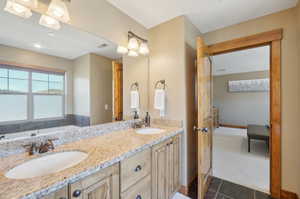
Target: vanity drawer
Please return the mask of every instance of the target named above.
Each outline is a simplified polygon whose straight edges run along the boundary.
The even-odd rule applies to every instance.
[[[121,199],[151,199],[151,175],[148,175],[140,181],[136,182],[138,183],[136,184],[128,189],[128,190],[121,194]]]
[[[147,149],[147,150],[141,152],[129,158],[122,161],[121,162],[121,192],[123,192],[133,185],[134,184],[149,174],[150,174],[151,168],[151,149]]]

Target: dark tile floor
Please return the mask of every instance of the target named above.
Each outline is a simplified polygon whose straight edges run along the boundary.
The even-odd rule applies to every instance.
[[[213,178],[211,182],[207,193],[205,197],[205,199],[270,199],[272,198],[268,195],[264,193],[239,185],[217,178]],[[193,199],[197,199],[197,184],[195,183],[191,186],[189,196]]]

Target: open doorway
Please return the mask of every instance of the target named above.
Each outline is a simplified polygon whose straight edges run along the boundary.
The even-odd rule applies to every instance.
[[[212,64],[211,57],[217,55],[265,46],[269,46],[270,57],[270,70],[269,74],[270,94],[270,128],[269,126],[270,136],[269,150],[270,162],[269,172],[270,178],[270,187],[269,191],[272,198],[280,198],[285,192],[281,190],[281,42],[283,35],[283,29],[279,29],[266,32],[231,40],[210,45],[206,45],[204,40],[199,36],[197,40],[197,97],[197,126],[194,127],[195,132],[197,132],[197,141],[198,179],[197,181],[198,199],[202,199],[211,194],[218,196],[219,190],[226,190],[231,193],[237,195],[229,198],[235,198],[240,199],[241,191],[246,194],[251,198],[256,196],[256,191],[245,187],[236,186],[232,183],[223,182],[217,186],[213,176],[213,144],[212,139],[214,129],[213,110],[213,85]],[[218,187],[218,190],[212,190],[213,187]],[[220,196],[224,198],[222,194]],[[234,190],[231,189],[233,186]]]
[[[270,194],[270,165],[269,150],[270,126],[270,46],[262,46],[249,49],[235,51],[212,56],[213,94],[213,115],[214,119],[213,144],[213,176],[218,178],[256,190]]]

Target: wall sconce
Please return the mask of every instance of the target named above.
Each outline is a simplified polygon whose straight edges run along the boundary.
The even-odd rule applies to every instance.
[[[120,54],[126,54],[129,56],[136,57],[140,54],[145,55],[149,54],[148,42],[147,40],[142,38],[130,31],[128,33],[128,43],[127,47],[122,46],[118,46],[117,51]]]

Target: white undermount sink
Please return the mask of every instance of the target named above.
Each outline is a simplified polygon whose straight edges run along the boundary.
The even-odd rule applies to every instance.
[[[142,129],[138,129],[137,128],[136,133],[146,135],[159,134],[164,132],[165,130],[157,128],[140,128]]]
[[[62,152],[54,153],[40,157],[40,158],[33,159],[17,166],[10,170],[5,174],[6,177],[12,179],[24,179],[42,176],[58,172],[68,168],[74,166],[84,160],[88,155],[87,153],[76,151],[70,151],[66,152]]]

